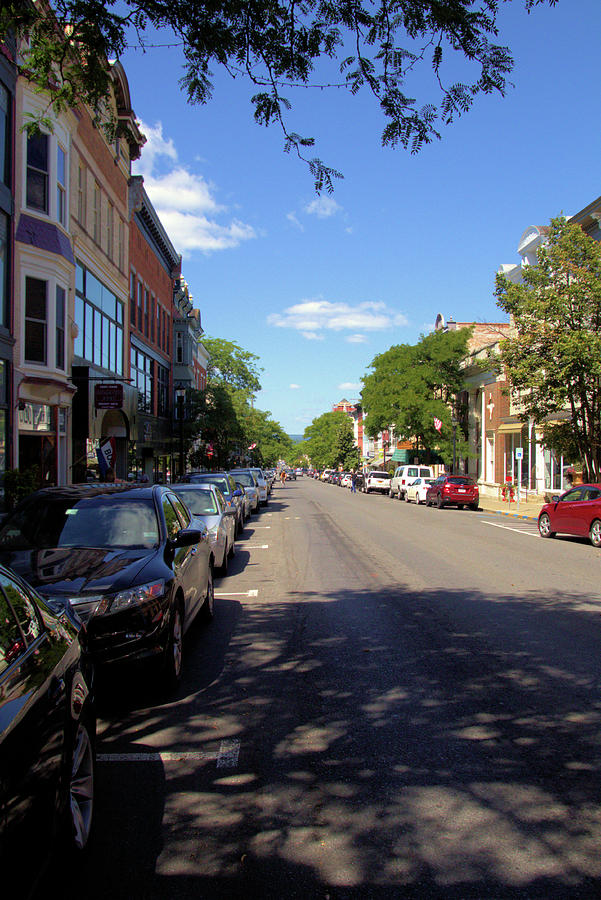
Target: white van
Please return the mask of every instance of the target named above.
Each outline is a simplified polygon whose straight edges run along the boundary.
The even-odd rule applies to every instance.
[[[418,477],[433,478],[434,475],[431,467],[417,464],[400,466],[396,469],[391,480],[389,492],[389,496],[393,499],[396,495],[399,500],[405,500],[407,486]]]

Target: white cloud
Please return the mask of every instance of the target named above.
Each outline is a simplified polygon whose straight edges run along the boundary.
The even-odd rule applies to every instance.
[[[295,390],[300,389],[301,386],[297,384],[293,383],[292,382],[289,386],[289,388]]]
[[[288,212],[286,218],[293,224],[302,232],[305,230],[303,224],[299,220],[297,216],[294,212]]]
[[[404,315],[396,313],[381,302],[368,301],[354,305],[343,302],[332,302],[318,298],[311,300],[307,300],[289,307],[282,313],[275,313],[268,316],[267,323],[275,327],[289,328],[300,332],[308,340],[324,339],[324,331],[348,331],[355,332],[346,339],[358,344],[366,339],[359,331],[376,331],[389,329],[394,326],[405,325],[409,323]]]
[[[350,343],[363,343],[367,342],[366,336],[362,334],[351,334],[346,337],[345,340]]]
[[[301,331],[300,334],[308,340],[315,340],[320,341],[325,339],[323,335],[317,334],[316,332],[306,331]]]
[[[309,215],[315,215],[319,218],[328,218],[339,212],[342,208],[331,196],[321,195],[314,199],[304,207],[304,211]]]
[[[338,389],[344,391],[348,391],[359,392],[363,386],[360,383],[344,382],[338,385]]]
[[[217,202],[214,195],[215,187],[202,176],[178,163],[177,151],[173,139],[164,137],[162,123],[158,122],[153,126],[141,122],[141,129],[147,138],[141,157],[134,165],[135,173],[143,176],[145,188],[170,239],[178,251],[185,255],[195,251],[210,252],[238,247],[242,242],[258,237],[253,227],[235,218],[227,218],[228,209]]]

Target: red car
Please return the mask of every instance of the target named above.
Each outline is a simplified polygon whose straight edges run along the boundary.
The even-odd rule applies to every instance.
[[[425,500],[426,506],[434,505],[440,508],[449,504],[455,505],[460,509],[468,505],[472,510],[477,510],[479,506],[479,489],[475,480],[469,476],[461,475],[451,475],[447,474],[439,476],[427,490]]]
[[[577,485],[559,497],[555,496],[551,502],[544,505],[539,513],[538,524],[540,535],[545,538],[552,538],[558,533],[584,537],[588,537],[593,546],[597,548],[601,547],[601,483]]]

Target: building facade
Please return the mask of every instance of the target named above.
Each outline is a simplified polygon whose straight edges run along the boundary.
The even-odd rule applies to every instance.
[[[172,348],[173,334],[173,284],[180,276],[181,258],[176,252],[143,186],[143,179],[139,176],[131,177],[129,190],[130,206],[129,243],[130,247],[129,329],[130,333],[130,369],[131,383],[137,394],[137,407],[131,434],[131,452],[128,472],[136,477],[146,476],[150,480],[165,481],[171,469],[171,460],[174,449]]]
[[[112,65],[114,93],[114,111],[119,127],[118,135],[113,142],[95,124],[86,110],[78,110],[70,163],[71,189],[71,231],[75,269],[73,327],[72,381],[77,389],[73,404],[72,447],[72,481],[86,480],[87,470],[95,465],[98,447],[109,438],[113,438],[116,451],[114,466],[118,477],[126,478],[129,465],[129,454],[137,408],[137,391],[130,381],[129,291],[130,283],[129,246],[129,181],[131,173],[131,161],[139,157],[144,140],[137,125],[131,104],[127,79],[121,64]]]

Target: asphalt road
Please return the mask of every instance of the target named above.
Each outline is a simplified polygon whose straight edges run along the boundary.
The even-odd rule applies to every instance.
[[[470,511],[428,509],[305,480],[275,487],[269,506],[254,518],[238,545],[230,576],[218,582],[215,620],[209,627],[194,627],[187,637],[184,683],[176,696],[157,703],[155,683],[134,673],[101,682],[96,836],[89,856],[78,873],[49,872],[40,890],[96,898],[377,898],[587,898],[601,896],[601,666],[600,554],[582,540],[540,540],[533,524]]]

